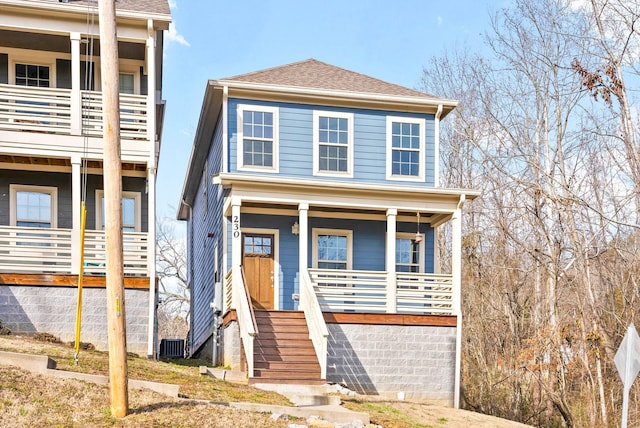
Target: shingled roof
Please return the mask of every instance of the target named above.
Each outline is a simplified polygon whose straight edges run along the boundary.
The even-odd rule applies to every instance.
[[[438,97],[419,91],[408,88],[345,69],[313,59],[308,59],[303,61],[226,78],[219,80],[227,82],[238,82],[280,86],[295,87],[310,89],[344,91],[377,94],[391,96],[402,96],[428,98],[433,99]]]
[[[135,12],[145,12],[155,14],[161,14],[170,15],[170,8],[167,0],[116,0],[116,10]],[[94,4],[97,8],[98,1],[96,0],[68,0],[68,4],[81,5]],[[65,4],[58,1],[60,0],[48,0],[48,2],[54,3]]]

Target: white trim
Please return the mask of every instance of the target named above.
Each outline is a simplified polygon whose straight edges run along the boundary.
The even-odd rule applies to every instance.
[[[229,144],[228,135],[228,87],[224,85],[223,90],[222,113],[221,127],[222,125],[222,161],[221,172],[230,172],[228,157]]]
[[[236,145],[237,169],[240,171],[255,171],[275,173],[279,173],[279,108],[269,106],[237,104],[237,122]],[[272,150],[272,167],[246,166],[243,162],[243,116],[245,111],[251,111],[269,113],[273,113],[273,127]]]
[[[443,105],[439,103],[438,109],[435,115],[434,122],[434,187],[439,187],[440,181],[439,177],[440,165],[440,119],[443,109]]]
[[[337,176],[351,178],[354,176],[354,126],[354,114],[345,112],[337,112],[322,110],[313,110],[313,174],[317,176]],[[348,120],[347,163],[347,171],[343,172],[339,171],[321,171],[319,167],[319,148],[320,144],[319,139],[319,120],[321,116],[332,118],[342,118]]]
[[[40,66],[45,66],[49,68],[49,88],[57,88],[56,67],[56,59],[52,54],[47,55],[38,51],[34,51],[34,54],[30,53],[33,51],[24,51],[29,53],[25,55],[9,55],[8,80],[12,85],[16,85],[16,77],[15,70],[16,64],[22,64]]]
[[[137,233],[141,231],[141,192],[122,191],[122,198],[134,199],[135,205],[135,221],[134,228]],[[95,192],[95,199],[96,209],[95,214],[96,230],[102,230],[103,225],[102,222],[102,201],[104,197],[104,190],[98,189]]]
[[[352,270],[353,252],[353,231],[346,229],[336,229],[316,228],[312,228],[312,264],[314,268],[318,268],[318,249],[317,240],[319,235],[326,235],[345,236],[347,239],[347,265],[346,270]]]
[[[426,138],[425,134],[426,126],[426,120],[421,118],[417,118],[394,116],[387,116],[386,121],[386,179],[396,181],[415,181],[424,182],[425,178],[425,154]],[[419,161],[418,176],[398,175],[392,174],[392,126],[393,122],[416,124],[418,124],[420,133],[419,140],[420,147],[418,151]]]
[[[425,273],[425,256],[426,258],[425,249],[425,240],[423,239],[418,245],[418,249],[419,273]],[[406,232],[397,232],[395,238],[396,240],[401,239],[406,239],[415,240],[415,234]],[[395,271],[397,271],[397,260],[394,260]],[[397,251],[397,244],[396,246],[396,253]]]
[[[279,273],[281,268],[279,261],[279,229],[257,228],[241,228],[241,234],[256,234],[273,235],[274,237],[273,249],[274,265],[273,279],[274,299],[274,310],[280,310],[280,304],[280,277]],[[242,242],[242,246],[244,246],[244,242]]]
[[[10,196],[10,225],[15,227],[17,223],[17,192],[33,192],[50,194],[51,200],[51,228],[57,228],[57,221],[58,213],[57,208],[58,202],[57,191],[58,191],[57,187],[33,185],[9,184]]]

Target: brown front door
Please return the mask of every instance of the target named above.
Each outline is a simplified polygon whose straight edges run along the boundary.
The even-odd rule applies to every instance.
[[[255,308],[264,309],[274,309],[274,235],[258,234],[243,234],[243,266],[247,285],[252,302]]]

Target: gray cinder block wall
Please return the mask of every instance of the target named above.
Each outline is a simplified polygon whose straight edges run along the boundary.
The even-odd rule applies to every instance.
[[[236,321],[232,321],[223,327],[222,338],[222,353],[223,365],[228,366],[233,370],[244,370],[241,366],[241,352],[239,327]]]
[[[0,321],[15,334],[51,333],[65,342],[75,341],[77,288],[68,287],[13,286],[0,285]],[[142,356],[147,356],[148,327],[149,323],[149,290],[127,289],[125,293],[125,305],[127,344],[127,350]],[[84,288],[81,333],[81,341],[91,343],[99,350],[108,350],[106,307],[106,290],[102,288]]]
[[[452,406],[454,397],[455,349],[456,327],[412,326],[344,324],[329,324],[327,381],[341,384],[359,393],[366,394],[373,394],[395,398],[399,392],[405,392],[405,398],[433,400]]]

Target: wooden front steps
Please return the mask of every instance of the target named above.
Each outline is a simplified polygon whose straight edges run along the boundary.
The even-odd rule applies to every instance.
[[[259,333],[254,340],[254,377],[249,379],[249,384],[262,383],[303,384],[323,384],[327,382],[321,378],[320,367],[309,334],[303,311],[275,311],[255,310],[255,317]]]

